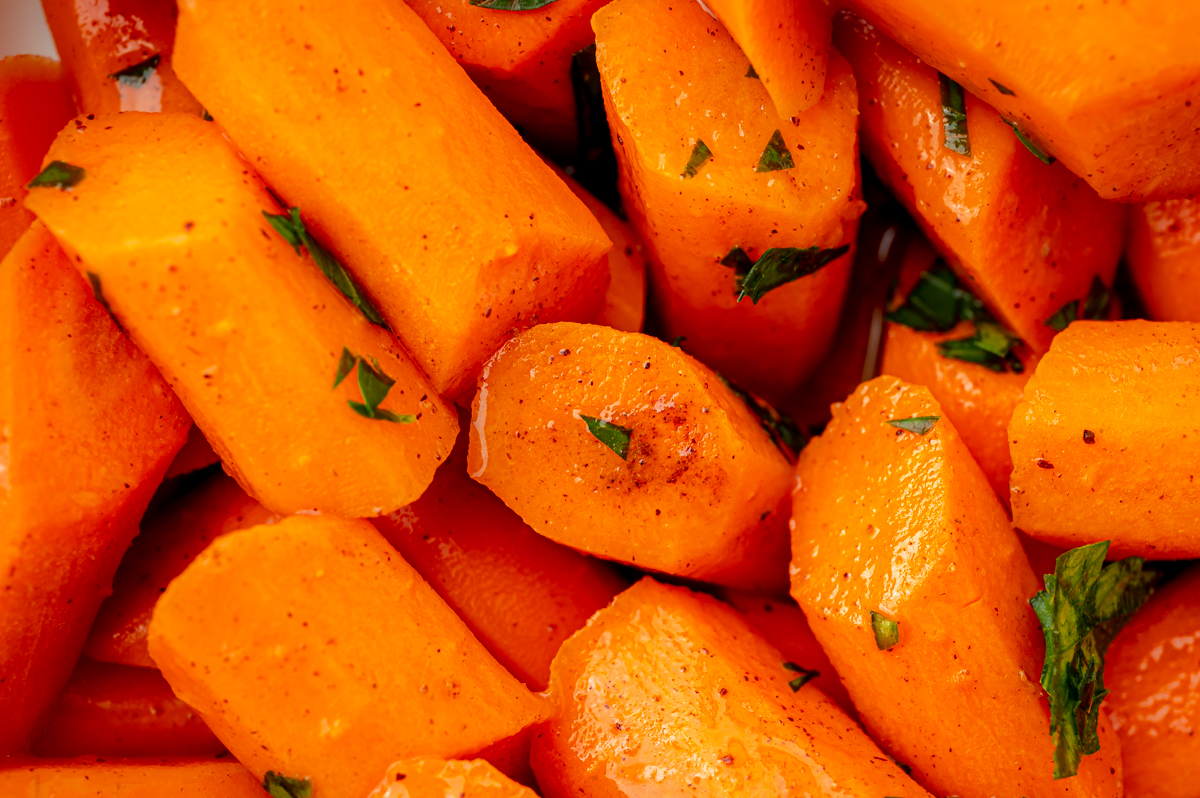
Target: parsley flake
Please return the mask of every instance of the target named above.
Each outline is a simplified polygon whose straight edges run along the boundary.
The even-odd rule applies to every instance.
[[[773,133],[760,157],[755,172],[766,172],[790,169],[795,166],[792,156],[785,143],[780,130],[776,129]]]
[[[753,67],[753,64],[749,64],[748,69],[744,77],[749,78],[756,79],[760,79],[760,77]]]
[[[820,671],[814,670],[806,669],[794,663],[784,661],[781,666],[786,670],[801,674],[787,683],[791,689],[793,693],[798,692],[802,686],[820,675]]]
[[[1111,299],[1109,290],[1098,276],[1094,276],[1088,294],[1083,300],[1082,309],[1079,300],[1073,300],[1066,303],[1043,323],[1058,332],[1062,331],[1074,320],[1102,320],[1106,318]]]
[[[939,84],[943,118],[944,136],[944,147],[961,155],[970,156],[971,150],[968,131],[964,89],[959,84],[943,74],[939,73]]]
[[[889,618],[882,614],[872,610],[870,616],[876,644],[879,650],[889,650],[899,642],[899,622]]]
[[[265,775],[262,785],[265,791],[273,798],[311,798],[312,788],[311,780],[307,777],[301,778],[288,777],[269,770]]]
[[[1004,121],[1011,127],[1018,138],[1025,147],[1037,158],[1047,165],[1053,164],[1056,160],[1056,158],[1048,154],[1023,132],[1019,128],[1015,123],[1005,119]]]
[[[585,421],[588,431],[598,440],[623,460],[627,459],[628,451],[633,429],[608,422],[598,418],[581,414],[580,418]]]
[[[794,463],[799,453],[808,442],[803,432],[791,417],[779,411],[766,401],[749,393],[717,372],[718,379],[758,417],[760,424],[789,462]]]
[[[45,187],[57,188],[61,190],[67,190],[75,186],[83,180],[86,174],[84,169],[59,160],[51,162],[25,186],[29,189]]]
[[[337,388],[357,365],[357,382],[363,401],[359,402],[348,400],[348,404],[356,413],[367,418],[406,424],[415,423],[417,419],[413,414],[398,414],[379,407],[388,394],[395,381],[383,371],[378,361],[373,356],[368,364],[367,359],[357,355],[344,347],[338,363],[333,389]]]
[[[939,354],[946,358],[979,364],[999,374],[1011,369],[1012,373],[1023,373],[1024,365],[1016,356],[1014,350],[1022,341],[1002,326],[992,321],[979,320],[975,322],[975,335],[966,338],[942,341],[937,344]]]
[[[554,0],[468,0],[471,6],[495,10],[512,11],[523,11],[540,9],[556,1]]]
[[[711,151],[703,140],[698,139],[695,144],[684,171],[681,175],[681,178],[689,178],[694,177],[701,166],[712,157]]]
[[[144,86],[149,79],[153,75],[161,60],[160,55],[156,54],[146,60],[111,74],[108,77],[127,87],[138,88]]]
[[[735,247],[719,262],[735,270],[738,303],[748,296],[755,305],[769,292],[783,285],[814,273],[849,251],[849,243],[836,248],[822,249],[818,246],[806,248],[770,248],[764,251],[757,261],[752,262],[742,247]]]
[[[1011,96],[1016,96],[1014,91],[994,80],[989,78],[989,80],[993,85],[1002,95]]]
[[[920,417],[913,417],[901,419],[892,419],[887,421],[888,424],[900,429],[923,436],[927,434],[936,424],[940,420],[940,416],[924,416]]]

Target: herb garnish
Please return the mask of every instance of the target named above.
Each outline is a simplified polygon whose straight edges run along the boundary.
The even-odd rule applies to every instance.
[[[601,419],[581,414],[580,418],[585,421],[588,431],[598,440],[623,460],[627,459],[628,451],[632,432],[632,428],[623,427]]]
[[[145,60],[107,76],[125,86],[136,88],[144,86],[149,79],[154,73],[160,62],[160,55],[156,54]]]
[[[273,798],[310,798],[312,794],[312,784],[309,778],[296,778],[284,776],[273,771],[268,771],[265,776],[262,785],[264,789]]]
[[[211,122],[215,120],[210,113],[205,108],[202,112],[202,118],[204,121]]]
[[[1056,160],[1056,158],[1048,154],[1036,144],[1024,133],[1019,128],[1015,123],[1005,119],[1004,121],[1013,129],[1016,135],[1023,145],[1037,158],[1047,165],[1053,164]]]
[[[1029,600],[1045,632],[1046,654],[1040,681],[1050,699],[1051,717],[1050,732],[1055,744],[1054,779],[1075,776],[1082,757],[1100,750],[1097,729],[1100,704],[1109,692],[1103,682],[1104,657],[1110,643],[1129,620],[1129,616],[1149,598],[1159,574],[1143,570],[1143,558],[1131,557],[1104,565],[1110,542],[1106,541],[1075,548],[1057,557],[1054,575],[1045,575],[1045,589]]]
[[[879,650],[889,650],[899,642],[899,622],[889,618],[882,614],[872,610],[870,616],[876,644]]]
[[[689,178],[693,177],[697,174],[697,170],[708,160],[712,157],[711,151],[703,141],[698,139],[695,144],[684,171],[681,175],[681,178]]]
[[[818,245],[807,248],[770,248],[764,251],[757,261],[753,262],[741,247],[735,247],[718,262],[735,270],[738,303],[748,296],[755,305],[765,295],[772,290],[802,277],[812,274],[849,251],[849,243],[836,248],[822,250]]]
[[[959,84],[940,72],[939,83],[943,118],[944,136],[944,147],[961,155],[971,156],[971,151],[968,131],[964,89]]]
[[[383,317],[367,297],[359,285],[340,263],[318,242],[308,232],[301,218],[299,207],[291,207],[287,215],[262,212],[273,229],[299,254],[302,245],[308,252],[321,271],[340,292],[358,308],[369,321],[386,329],[390,329]]]
[[[747,73],[743,76],[747,78],[760,79],[752,64],[749,64]]]
[[[555,0],[468,0],[471,6],[495,10],[514,11],[536,10],[555,2]]]
[[[757,416],[763,429],[768,433],[772,440],[790,462],[795,463],[799,453],[807,443],[807,439],[793,419],[789,416],[780,412],[770,404],[744,390],[717,372],[717,378]]]
[[[59,160],[51,162],[25,186],[29,189],[44,187],[50,187],[65,190],[72,188],[84,179],[86,173],[84,169]]]
[[[989,80],[993,85],[1002,95],[1011,96],[1016,96],[1014,91],[994,80],[989,78]]]
[[[780,130],[776,129],[773,133],[760,157],[755,172],[766,172],[789,169],[795,166],[792,156],[785,143]]]
[[[975,325],[975,334],[968,338],[942,341],[937,344],[938,352],[944,357],[979,364],[999,374],[1011,369],[1012,373],[1023,373],[1024,366],[1013,350],[1021,343],[1020,339],[994,321],[976,320]]]
[[[1098,276],[1094,276],[1088,294],[1084,299],[1081,309],[1079,300],[1073,300],[1066,303],[1043,323],[1052,328],[1057,332],[1063,331],[1074,320],[1102,320],[1106,318],[1111,298],[1109,290]]]
[[[121,332],[125,332],[121,324],[112,311],[110,306],[103,293],[99,275],[91,271],[87,271],[86,276],[91,287],[95,298],[111,318]]]
[[[781,666],[787,670],[801,674],[787,683],[793,693],[798,692],[802,686],[820,675],[819,671],[815,670],[806,669],[794,663],[785,661]]]
[[[367,359],[359,356],[344,347],[338,365],[333,386],[335,390],[357,364],[357,382],[364,402],[348,401],[349,406],[357,413],[367,418],[406,424],[417,422],[416,416],[409,414],[397,414],[379,407],[396,381],[384,373],[377,359],[371,357],[369,364]]]
[[[887,421],[888,424],[900,429],[923,436],[927,434],[936,424],[940,420],[940,416],[923,416],[900,419],[892,419]]]

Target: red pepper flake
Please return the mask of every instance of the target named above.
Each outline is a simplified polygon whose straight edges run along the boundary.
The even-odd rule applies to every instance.
[[[1085,443],[1090,445],[1095,443],[1095,434],[1090,430],[1085,429],[1083,432],[1083,439]]]
[[[727,765],[732,765],[734,761],[734,757],[728,754],[720,758],[720,761]]]
[[[1044,459],[1039,458],[1036,462],[1037,466],[1044,469],[1053,469],[1054,465]]]

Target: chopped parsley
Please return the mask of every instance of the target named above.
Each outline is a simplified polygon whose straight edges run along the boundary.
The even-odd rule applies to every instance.
[[[784,661],[781,666],[786,670],[801,674],[787,683],[791,689],[793,693],[798,692],[802,686],[820,675],[820,671],[814,670],[806,669],[794,663]]]
[[[689,178],[694,177],[701,166],[712,157],[711,151],[703,140],[698,139],[693,149],[681,178]]]
[[[633,429],[608,422],[598,418],[580,414],[580,417],[585,423],[589,432],[599,441],[607,447],[623,460],[627,459],[628,451]]]
[[[107,76],[125,86],[136,88],[144,86],[149,79],[153,75],[161,60],[160,55],[156,54],[145,60]]]
[[[961,155],[971,156],[971,150],[968,131],[964,89],[959,84],[943,74],[939,73],[939,84],[943,118],[944,136],[944,147]]]
[[[670,344],[673,348],[679,348],[684,340],[686,340],[686,336],[679,335],[674,337]]]
[[[806,437],[791,417],[779,411],[770,404],[744,390],[717,372],[717,378],[757,416],[762,427],[789,461],[795,463],[799,453],[807,443]]]
[[[766,172],[790,169],[795,166],[792,156],[785,143],[780,130],[776,129],[770,138],[761,156],[755,171],[760,172]]]
[[[378,407],[388,394],[395,381],[384,373],[377,359],[371,357],[370,361],[353,353],[344,347],[337,367],[333,389],[337,388],[357,365],[357,381],[363,402],[348,400],[348,404],[356,413],[367,418],[405,424],[416,423],[416,416],[409,414],[398,414]]]
[[[872,610],[870,616],[876,644],[879,650],[889,650],[899,642],[899,622],[889,618],[882,614]]]
[[[1051,165],[1055,162],[1056,158],[1048,154],[1035,143],[1024,133],[1020,129],[1015,123],[1005,119],[1004,121],[1011,127],[1018,138],[1025,147],[1037,158],[1047,165]]]
[[[1054,744],[1054,779],[1075,776],[1082,757],[1100,750],[1097,728],[1100,704],[1108,693],[1103,678],[1105,655],[1109,645],[1131,616],[1149,597],[1159,574],[1143,570],[1143,558],[1131,557],[1104,565],[1110,542],[1106,541],[1075,548],[1057,557],[1054,575],[1045,575],[1045,589],[1029,600],[1044,631],[1046,647],[1045,661],[1040,681],[1050,700],[1051,718],[1050,731]]]
[[[87,271],[86,276],[91,287],[95,298],[107,313],[120,330],[124,333],[124,329],[113,313],[109,304],[103,293],[100,277],[95,272]]]
[[[947,358],[978,364],[998,373],[1010,370],[1014,373],[1022,373],[1025,367],[1013,350],[1022,340],[994,321],[976,320],[975,325],[975,334],[968,338],[940,341],[937,346],[940,355]]]
[[[495,10],[516,11],[536,10],[555,2],[555,0],[468,0],[471,6]]]
[[[205,108],[202,112],[202,118],[204,121],[211,122],[215,120],[210,113]]]
[[[1080,305],[1080,300],[1073,300],[1066,303],[1043,323],[1058,332],[1063,331],[1072,321],[1081,320],[1102,320],[1106,318],[1111,299],[1109,290],[1098,276],[1094,276],[1088,294]]]
[[[900,429],[922,436],[926,435],[936,424],[940,420],[940,416],[923,416],[900,419],[892,419],[887,421],[888,424]]]
[[[84,178],[86,174],[84,169],[59,160],[51,162],[25,186],[29,189],[45,187],[57,188],[61,190],[67,190],[79,184]]]
[[[273,798],[311,798],[312,792],[312,784],[309,778],[297,778],[285,776],[269,770],[265,775],[262,785],[265,791]]]
[[[1016,96],[1014,91],[994,80],[989,78],[989,80],[992,84],[1002,95],[1011,96]]]
[[[748,70],[743,77],[755,79],[760,79],[758,74],[755,70],[752,63],[748,66]]]
[[[747,297],[755,304],[770,291],[783,285],[814,273],[849,251],[849,243],[836,248],[822,249],[818,246],[806,248],[770,248],[764,251],[757,261],[753,261],[741,247],[735,247],[718,262],[735,270],[738,302]]]

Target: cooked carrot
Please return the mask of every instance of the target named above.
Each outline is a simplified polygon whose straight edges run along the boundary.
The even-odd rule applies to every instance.
[[[1138,291],[1152,318],[1165,321],[1200,321],[1200,200],[1174,200],[1148,203],[1132,211],[1129,240],[1126,252],[1126,259]]]
[[[1113,641],[1106,656],[1105,683],[1111,692],[1106,702],[1122,749],[1126,798],[1190,798],[1196,791],[1196,763],[1200,761],[1200,742],[1194,732],[1200,721],[1200,609],[1200,568],[1193,566],[1155,593]]]
[[[82,757],[74,759],[22,761],[0,770],[0,793],[13,796],[51,796],[55,798],[91,798],[116,795],[122,798],[162,798],[165,794],[177,798],[261,798],[265,794],[261,784],[241,765],[228,759],[196,758],[161,758],[116,760],[98,757]]]
[[[27,183],[38,173],[42,159],[57,133],[67,122],[73,112],[72,102],[62,77],[61,65],[56,61],[38,56],[22,55],[0,59],[0,260],[9,251],[34,218],[22,205]]]
[[[178,696],[197,710],[233,754],[260,778],[270,771],[311,779],[317,796],[360,798],[376,785],[391,761],[410,756],[462,757],[515,734],[545,717],[548,705],[521,685],[498,664],[443,601],[368,522],[294,515],[279,523],[231,533],[217,540],[171,583],[156,606],[149,634],[150,654]]]
[[[606,563],[582,555],[535,533],[495,495],[467,475],[467,416],[462,419],[464,429],[452,454],[420,499],[393,514],[375,520],[374,524],[463,620],[483,645],[516,677],[536,691],[546,689],[551,662],[562,642],[629,584]]]
[[[69,191],[49,187],[33,190],[26,202],[79,261],[80,268],[96,275],[114,313],[171,384],[210,443],[247,492],[278,513],[312,509],[348,516],[379,515],[417,499],[454,442],[458,420],[418,367],[386,331],[368,321],[312,264],[299,256],[263,215],[280,211],[260,181],[230,147],[218,126],[184,114],[126,114],[82,121],[62,133],[47,157],[84,169],[85,177]]]
[[[862,148],[883,181],[907,207],[936,248],[1004,324],[1037,351],[1045,352],[1055,332],[1050,318],[1069,301],[1085,299],[1095,279],[1110,287],[1122,249],[1126,207],[1102,201],[1093,189],[1059,163],[1048,167],[1028,152],[993,108],[968,93],[965,98],[968,155],[949,149],[938,72],[879,31],[854,16],[842,15],[835,22],[835,42],[854,68],[860,92]]]
[[[591,325],[560,323],[540,326],[512,338],[485,366],[473,409],[468,465],[470,475],[493,491],[537,533],[588,553],[668,574],[777,593],[786,585],[787,509],[792,480],[789,464],[751,410],[713,372],[675,347],[648,336]]]
[[[187,414],[148,360],[123,336],[44,226],[35,222],[0,264],[0,505],[0,716],[0,757],[22,747],[35,722],[67,680],[119,562],[134,536],[142,513],[187,434]]]
[[[170,479],[197,471],[220,462],[219,458],[213,450],[201,431],[193,425],[188,435],[187,441],[174,460],[168,470],[165,479]]]
[[[515,329],[558,319],[591,320],[601,305],[609,276],[600,257],[612,246],[599,225],[493,107],[414,12],[396,0],[310,0],[299,6],[294,0],[196,0],[181,6],[175,67],[270,186],[290,205],[299,207],[313,234],[347,265],[438,391],[466,404],[481,365]]]
[[[1012,460],[1011,495],[1014,525],[1035,537],[1066,548],[1098,540],[1112,540],[1111,556],[1140,555],[1154,560],[1200,557],[1200,402],[1200,325],[1188,322],[1139,322],[1075,322],[1062,332],[1025,387],[1023,402],[1016,407],[1008,429]]]
[[[217,537],[230,532],[277,521],[281,518],[247,495],[231,477],[220,474],[211,477],[193,490],[169,501],[143,522],[140,533],[124,557],[113,580],[112,594],[105,599],[93,624],[84,649],[87,656],[100,661],[150,668],[156,667],[147,650],[146,635],[155,604],[172,580]]]
[[[486,761],[479,759],[467,761],[423,757],[398,761],[392,764],[369,798],[446,798],[453,795],[459,798],[538,798],[533,791],[511,780]]]
[[[625,208],[646,245],[655,310],[667,340],[682,336],[682,347],[735,382],[777,404],[782,403],[818,364],[832,340],[850,271],[852,245],[863,203],[858,199],[857,98],[853,76],[843,58],[831,53],[824,99],[791,123],[778,115],[761,81],[745,77],[749,63],[728,32],[696,3],[667,0],[616,0],[596,13],[597,61],[618,161]],[[657,32],[657,45],[647,48],[647,34]],[[758,282],[764,272],[777,276],[777,281]]]
[[[619,596],[565,643],[553,665],[552,690],[561,703],[560,713],[540,730],[533,745],[533,766],[546,798],[652,795],[851,795],[869,798],[926,796],[824,692],[803,686],[804,672],[786,668],[784,654],[758,635],[736,611],[710,597],[645,578]]]
[[[224,752],[225,748],[194,711],[175,696],[157,669],[97,662],[85,657],[80,659],[70,680],[41,721],[39,734],[31,750],[38,757],[67,757],[93,755],[126,757],[215,755]]]
[[[1044,648],[1037,620],[1028,602],[1040,587],[1002,507],[953,424],[927,389],[884,376],[866,383],[834,410],[832,422],[800,455],[793,513],[792,592],[848,689],[866,729],[933,794],[972,797],[999,795],[1057,795],[1092,798],[1120,796],[1120,752],[1107,720],[1100,720],[1101,751],[1085,758],[1076,777],[1055,782],[1049,706],[1038,681]]]

